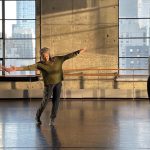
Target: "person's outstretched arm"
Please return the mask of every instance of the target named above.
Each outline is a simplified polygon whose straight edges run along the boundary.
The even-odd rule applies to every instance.
[[[28,70],[33,71],[37,69],[37,64],[33,64],[33,65],[24,66],[20,67],[12,66],[9,68],[5,68],[7,72],[10,71],[8,72],[17,71],[27,71]]]
[[[82,53],[86,51],[85,47],[84,49],[81,49],[76,51],[63,56],[62,55],[63,61],[64,61],[68,59],[72,58],[76,56],[80,53]]]
[[[10,71],[8,72],[17,71],[28,71],[26,70],[32,71],[39,70],[43,70],[47,72],[49,72],[49,68],[44,66],[43,64],[38,62],[38,63],[26,66],[19,67],[13,66],[9,67],[11,68],[5,68]]]

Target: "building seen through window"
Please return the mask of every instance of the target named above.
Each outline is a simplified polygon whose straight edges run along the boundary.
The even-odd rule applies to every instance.
[[[150,1],[148,0],[119,0],[119,68],[125,69],[148,69],[148,58],[150,54]],[[134,74],[141,74],[145,75],[148,74],[148,70],[135,70]],[[133,74],[133,72],[133,71],[129,70],[123,70],[119,72],[121,73],[119,74]]]
[[[0,1],[0,34],[1,38],[0,45],[0,55],[1,59],[5,65],[6,66],[14,65],[17,66],[21,66],[33,64],[35,63],[35,38],[36,40],[35,33],[35,20],[36,16],[35,11],[35,0],[24,1],[24,0],[9,1],[5,0],[6,1]],[[33,75],[36,73],[33,71],[18,71],[16,72],[10,74],[12,75]],[[2,38],[2,33],[4,33],[4,35]]]

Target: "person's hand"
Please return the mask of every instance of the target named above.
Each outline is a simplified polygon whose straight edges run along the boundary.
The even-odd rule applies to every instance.
[[[10,73],[10,69],[5,67],[3,67],[3,70],[9,73]]]
[[[87,49],[86,48],[82,48],[81,50],[80,48],[80,53],[82,53],[86,51]]]
[[[5,67],[4,70],[9,73],[15,71],[16,71],[16,67],[14,66],[12,66],[8,68]]]
[[[0,64],[0,69],[9,73],[10,72],[8,68],[5,67]]]

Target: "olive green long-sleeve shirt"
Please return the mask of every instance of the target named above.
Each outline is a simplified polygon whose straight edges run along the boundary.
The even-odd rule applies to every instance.
[[[80,50],[78,50],[74,52],[63,56],[56,56],[52,58],[47,62],[42,61],[38,62],[37,63],[32,65],[26,66],[23,67],[23,70],[35,70],[37,69],[41,71],[43,77],[44,85],[53,84],[55,84],[63,80],[63,73],[62,66],[64,61],[68,59],[72,58],[76,56],[80,53]]]

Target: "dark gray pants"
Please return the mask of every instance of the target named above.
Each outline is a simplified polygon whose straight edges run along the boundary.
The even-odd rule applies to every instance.
[[[52,95],[52,108],[50,117],[51,119],[55,119],[56,117],[59,104],[61,91],[62,83],[63,82],[60,82],[56,84],[50,84],[46,86],[45,86],[43,94],[43,99],[38,110],[37,109],[36,117],[39,118],[40,118],[40,117],[46,106],[48,102]]]

